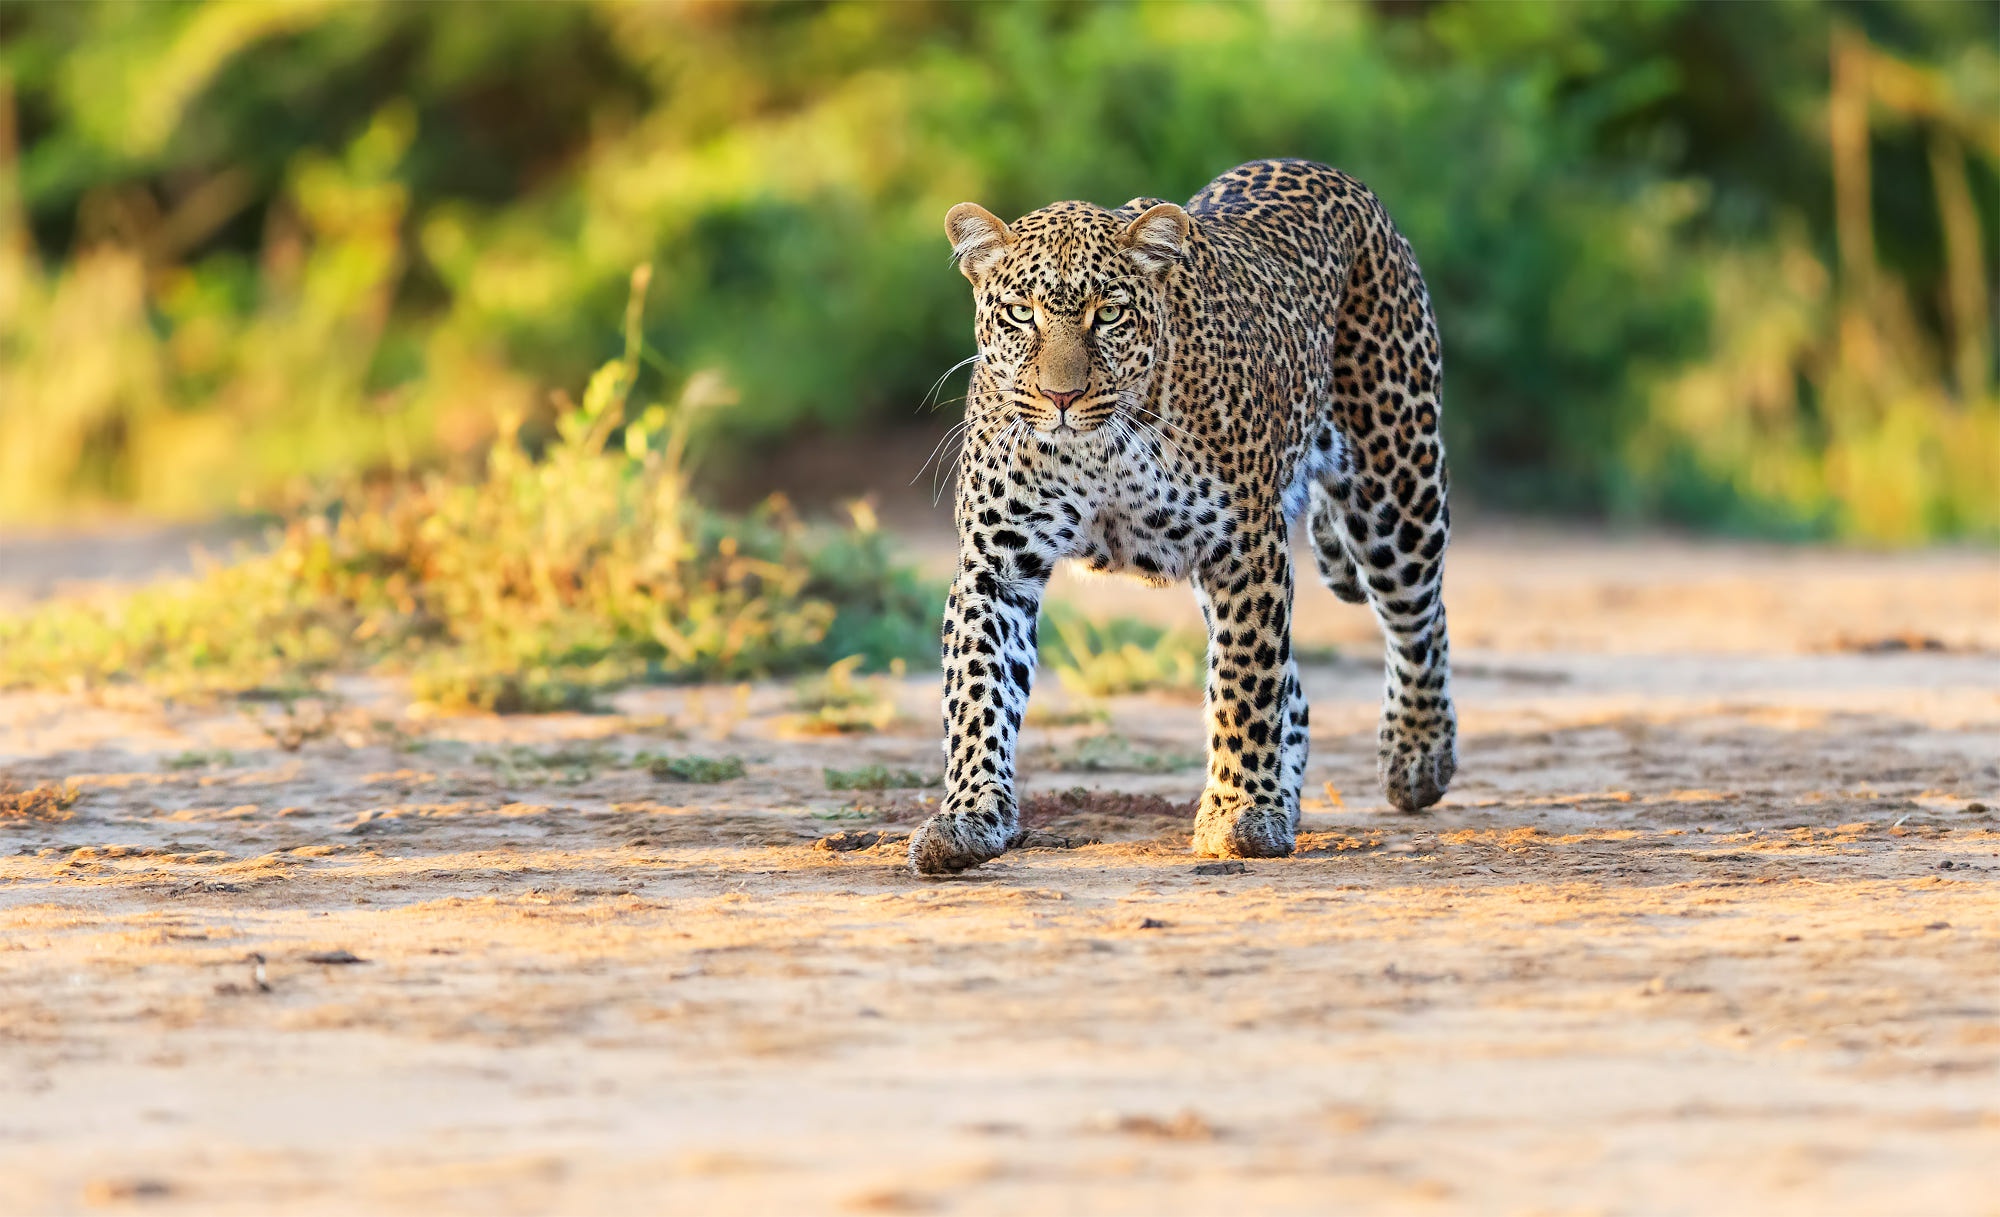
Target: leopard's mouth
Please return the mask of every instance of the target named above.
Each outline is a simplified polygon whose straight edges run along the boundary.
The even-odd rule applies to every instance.
[[[1028,423],[1038,439],[1057,442],[1070,442],[1100,431],[1115,413],[1118,399],[1114,393],[1051,413],[1044,410],[1028,416]]]
[[[1032,424],[1033,435],[1039,440],[1051,443],[1065,444],[1077,442],[1092,434],[1097,428],[1081,428],[1066,421],[1058,421],[1052,426],[1041,424]]]

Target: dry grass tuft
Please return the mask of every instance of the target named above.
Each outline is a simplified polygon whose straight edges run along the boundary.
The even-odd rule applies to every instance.
[[[0,788],[0,820],[19,820],[54,823],[69,820],[73,814],[71,810],[81,792],[73,785],[66,783],[60,786],[44,784],[24,791],[12,787]]]

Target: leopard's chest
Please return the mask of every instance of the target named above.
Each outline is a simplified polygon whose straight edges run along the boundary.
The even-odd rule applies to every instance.
[[[1090,504],[1078,533],[1071,556],[1084,567],[1095,572],[1130,574],[1160,586],[1185,581],[1206,555],[1233,533],[1233,522],[1227,509],[1191,488],[1161,484],[1136,492],[1106,493]]]

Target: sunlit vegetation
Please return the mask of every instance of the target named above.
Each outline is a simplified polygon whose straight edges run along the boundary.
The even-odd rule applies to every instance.
[[[1063,746],[1051,750],[1038,761],[1040,765],[1061,772],[1114,772],[1159,774],[1179,772],[1200,767],[1204,760],[1202,754],[1181,750],[1146,748],[1115,732],[1108,731],[1084,736]]]
[[[9,783],[0,786],[0,820],[20,820],[44,822],[58,822],[69,819],[80,792],[76,786],[67,783],[60,785],[42,785],[26,789],[18,789]]]
[[[1031,701],[1024,719],[1025,725],[1033,727],[1054,728],[1109,724],[1110,712],[1105,706],[1092,702],[1055,706],[1039,697]]]
[[[892,768],[878,763],[849,769],[827,767],[822,771],[826,787],[829,791],[873,791],[920,788],[941,784],[941,776],[934,774],[927,774],[907,769]]]
[[[938,593],[897,562],[865,507],[846,524],[808,523],[779,498],[738,516],[707,507],[698,487],[801,426],[878,426],[904,416],[966,347],[966,292],[942,264],[935,221],[949,203],[973,196],[1008,214],[1056,197],[1184,196],[1231,162],[1278,152],[1349,167],[1383,193],[1425,264],[1448,348],[1454,476],[1469,501],[1882,542],[2000,537],[2000,419],[1992,300],[2000,194],[2000,60],[1980,6],[1433,5],[1383,12],[1356,6],[503,6],[472,21],[445,5],[10,5],[0,25],[0,519],[68,519],[97,510],[193,516],[248,509],[276,522],[266,542],[137,592],[50,603],[0,624],[0,687],[141,684],[171,696],[322,694],[335,672],[391,674],[442,710],[584,709],[631,682],[799,676],[789,728],[822,735],[880,731],[898,722],[893,683],[870,672],[934,657]],[[1044,663],[1073,699],[1201,688],[1201,640],[1129,620],[1093,622],[1055,607],[1042,629]],[[1051,64],[1066,82],[1060,105],[1044,98]],[[297,748],[309,731],[288,721],[273,738]]]
[[[1199,635],[1173,631],[1125,616],[1096,622],[1058,604],[1045,611],[1040,629],[1041,659],[1073,697],[1095,698],[1152,691],[1188,694],[1198,693],[1204,683],[1206,643]]]
[[[711,784],[743,778],[746,771],[742,758],[733,755],[716,758],[697,755],[664,756],[647,750],[628,756],[602,746],[574,745],[551,749],[516,746],[474,753],[473,762],[490,769],[504,786],[579,785],[610,771],[639,769],[662,781],[699,784]]]
[[[785,717],[782,727],[791,734],[808,735],[862,734],[882,731],[902,719],[895,688],[907,670],[901,659],[892,661],[888,675],[863,676],[864,656],[856,653],[835,663],[822,672],[799,679],[792,688],[793,713]],[[928,653],[934,657],[937,645],[931,642]]]
[[[91,509],[194,515],[322,497],[350,476],[480,467],[486,454],[551,443],[572,409],[547,397],[618,353],[614,311],[632,264],[661,268],[645,337],[677,384],[708,368],[737,403],[704,415],[710,476],[803,426],[875,426],[908,418],[935,374],[967,353],[968,293],[942,263],[937,217],[968,196],[1011,216],[1054,198],[1185,197],[1222,167],[1260,155],[1303,155],[1350,168],[1382,193],[1423,260],[1444,334],[1454,480],[1468,501],[1773,532],[1893,540],[2000,535],[2000,408],[1994,382],[2000,86],[1991,7],[1892,0],[1855,6],[1448,2],[1422,5],[515,4],[478,12],[447,5],[13,3],[0,17],[0,518],[63,518]]]
[[[580,402],[566,404],[538,457],[520,444],[511,418],[479,477],[413,476],[378,485],[358,483],[290,518],[267,550],[135,593],[50,604],[23,618],[0,621],[0,685],[95,685],[136,679],[170,694],[298,692],[329,672],[367,670],[406,675],[415,695],[441,708],[522,711],[588,706],[600,691],[637,681],[731,678],[820,668],[833,656],[852,656],[845,671],[934,652],[939,594],[896,563],[864,510],[850,527],[809,526],[775,500],[745,517],[719,516],[689,492],[685,453],[692,419],[721,400],[712,378],[692,377],[667,401],[638,405],[644,268],[632,278],[626,353],[594,374]]]
[[[680,757],[656,759],[649,764],[649,771],[656,779],[697,784],[711,784],[743,778],[746,772],[742,758],[733,755],[717,758],[689,755]]]
[[[477,764],[491,768],[500,782],[507,786],[558,784],[578,784],[590,780],[602,769],[616,765],[619,759],[607,748],[577,745],[548,750],[517,746],[475,753],[471,759]]]

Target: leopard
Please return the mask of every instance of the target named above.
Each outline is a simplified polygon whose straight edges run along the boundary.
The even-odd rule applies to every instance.
[[[1431,301],[1412,249],[1375,194],[1349,174],[1309,160],[1252,161],[1219,175],[1184,205],[1144,196],[1112,209],[1081,201],[1054,202],[1009,224],[975,202],[950,207],[944,225],[957,267],[973,287],[975,337],[953,503],[959,546],[940,631],[946,784],[938,809],[910,837],[907,862],[917,876],[951,875],[999,857],[1021,833],[1015,754],[1037,665],[1040,604],[1060,562],[1160,585],[1192,584],[1207,632],[1203,696],[1207,761],[1190,850],[1214,858],[1282,858],[1296,849],[1310,718],[1293,641],[1293,531],[1300,525],[1321,581],[1343,602],[1370,606],[1385,641],[1385,687],[1377,734],[1377,777],[1391,806],[1414,813],[1442,798],[1459,765],[1442,577],[1451,520],[1441,420],[1442,354]]]

